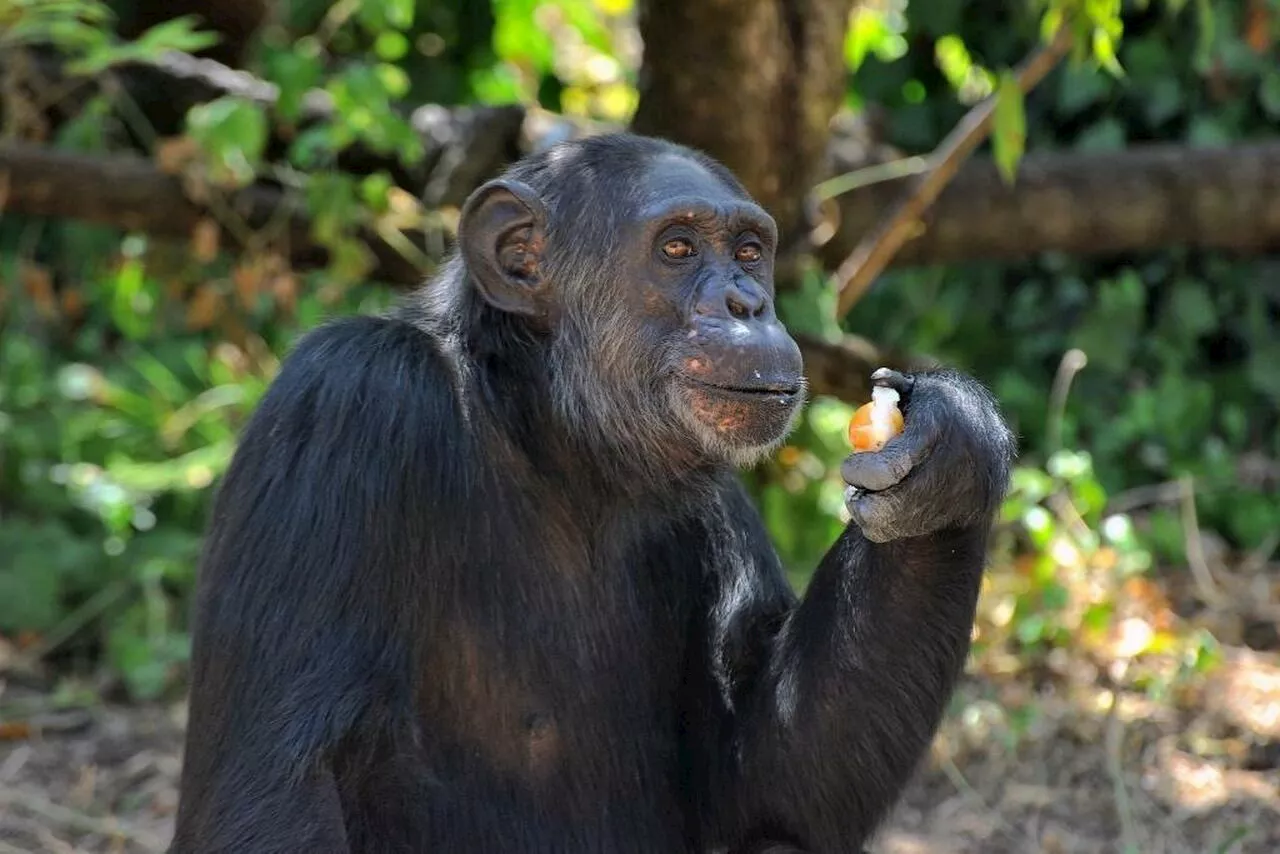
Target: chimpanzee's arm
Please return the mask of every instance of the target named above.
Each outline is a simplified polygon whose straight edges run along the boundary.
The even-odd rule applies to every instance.
[[[338,746],[347,736],[365,746],[406,725],[399,718],[413,708],[405,680],[412,671],[409,646],[422,567],[430,564],[426,524],[447,530],[450,501],[442,449],[463,454],[448,377],[428,338],[403,322],[363,317],[334,322],[305,336],[287,360],[241,436],[240,447],[218,491],[201,566],[194,634],[190,715],[173,854],[259,854],[294,851],[336,854],[348,852],[338,781],[344,757]]]
[[[845,479],[881,490],[850,501],[854,519],[823,560],[800,604],[785,591],[778,560],[757,515],[739,490],[724,497],[728,559],[719,566],[720,589],[707,624],[708,679],[703,686],[703,738],[708,744],[700,784],[709,843],[728,844],[732,852],[756,852],[761,842],[788,843],[815,854],[858,851],[895,802],[934,735],[967,654],[990,525],[1007,483],[1013,443],[987,394],[973,382],[953,374],[917,375],[906,408],[908,431],[880,454],[858,455],[846,462]],[[689,734],[695,756],[697,735]]]

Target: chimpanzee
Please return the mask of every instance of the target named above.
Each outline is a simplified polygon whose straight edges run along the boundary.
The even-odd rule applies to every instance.
[[[901,392],[906,430],[878,452],[851,455],[842,465],[851,520],[798,602],[735,469],[765,456],[790,431],[806,393],[800,350],[774,314],[775,224],[725,168],[701,153],[656,139],[616,133],[579,139],[529,156],[474,192],[461,211],[457,251],[437,278],[385,315],[330,320],[297,343],[249,423],[216,497],[198,581],[188,736],[173,854],[299,852],[502,854],[682,854],[776,850],[857,852],[891,807],[932,737],[966,656],[990,527],[1007,485],[1015,444],[991,397],[975,380],[948,370],[872,375]]]

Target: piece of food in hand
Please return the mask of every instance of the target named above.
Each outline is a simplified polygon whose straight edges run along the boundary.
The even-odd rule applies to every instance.
[[[848,437],[854,453],[877,451],[892,438],[904,430],[904,418],[898,406],[900,397],[895,389],[884,387],[877,387],[872,390],[872,400],[855,411],[848,428]]]

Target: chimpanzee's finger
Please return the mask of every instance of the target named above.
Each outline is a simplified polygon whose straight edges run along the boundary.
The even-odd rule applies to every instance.
[[[881,367],[872,373],[870,378],[873,386],[891,388],[896,391],[904,401],[909,395],[914,386],[914,379],[909,376],[895,370],[885,367]]]
[[[893,438],[879,451],[850,454],[842,463],[841,474],[844,481],[855,488],[872,492],[884,490],[900,482],[918,464],[926,457],[936,442],[940,433],[939,425],[932,418],[920,418],[906,423],[904,432]]]
[[[852,488],[846,491],[845,504],[852,521],[869,541],[880,543],[887,542],[907,535],[915,522],[905,510],[901,496],[895,492],[881,494],[861,492]]]

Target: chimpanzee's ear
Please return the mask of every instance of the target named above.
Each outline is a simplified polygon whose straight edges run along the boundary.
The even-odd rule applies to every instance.
[[[486,301],[499,310],[531,316],[544,316],[549,295],[542,267],[546,230],[546,211],[536,192],[522,182],[498,178],[481,186],[464,203],[461,213],[458,238],[462,255],[472,279]]]

